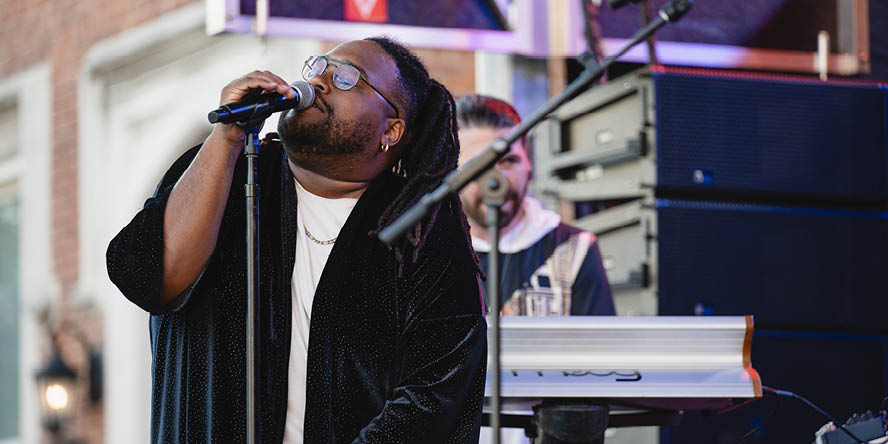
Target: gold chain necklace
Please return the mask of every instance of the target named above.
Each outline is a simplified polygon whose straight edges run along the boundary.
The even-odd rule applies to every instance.
[[[319,245],[331,245],[335,243],[338,237],[338,236],[333,238],[329,240],[323,241],[320,240],[315,237],[308,231],[307,226],[304,225],[304,231],[308,238],[315,243]]]

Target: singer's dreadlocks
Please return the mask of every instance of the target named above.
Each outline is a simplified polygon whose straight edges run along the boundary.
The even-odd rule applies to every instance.
[[[431,78],[419,58],[403,45],[388,37],[382,36],[365,39],[380,45],[396,63],[399,73],[398,83],[406,105],[405,112],[408,130],[405,136],[403,154],[394,171],[408,179],[406,185],[380,218],[379,226],[372,234],[387,226],[419,201],[422,196],[440,184],[445,175],[455,169],[458,163],[459,147],[454,99],[448,90],[438,82]],[[431,215],[411,229],[396,247],[395,253],[402,272],[408,262],[415,262],[425,245],[426,238],[440,211],[446,211],[459,220],[465,235],[464,247],[477,266],[478,259],[471,246],[468,224],[458,196],[450,196],[432,210]]]

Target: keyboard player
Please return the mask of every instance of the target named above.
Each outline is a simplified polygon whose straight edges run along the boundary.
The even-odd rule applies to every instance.
[[[615,315],[612,293],[603,265],[596,237],[590,233],[563,223],[557,213],[543,208],[539,200],[527,193],[532,171],[530,147],[526,137],[514,143],[497,165],[507,180],[509,190],[500,211],[499,245],[500,305],[503,316]],[[496,139],[521,122],[521,118],[514,107],[505,101],[488,96],[473,94],[456,100],[460,147],[460,166],[483,151]],[[485,223],[486,209],[478,183],[471,183],[462,190],[460,197],[469,222],[473,245],[480,258],[482,270],[487,274],[488,256],[491,248]],[[503,443],[528,442],[522,429],[502,429]],[[482,428],[481,442],[489,441],[489,428]],[[481,287],[488,307],[486,286]]]

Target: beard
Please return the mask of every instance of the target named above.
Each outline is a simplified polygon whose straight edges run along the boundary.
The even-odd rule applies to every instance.
[[[518,214],[523,203],[524,193],[520,195],[510,189],[504,201],[504,207],[507,202],[512,204],[506,207],[507,208],[500,207],[498,224],[500,228],[504,228],[512,222]]]
[[[336,116],[332,109],[328,106],[325,118],[319,121],[305,122],[300,120],[300,114],[294,111],[290,111],[282,115],[278,122],[277,131],[284,147],[290,153],[312,155],[334,155],[353,154],[362,152],[372,131],[372,127],[369,122],[361,121],[347,121]]]
[[[509,189],[504,199],[504,205],[499,208],[498,228],[501,229],[510,224],[519,213],[526,192],[522,193]],[[486,227],[486,221],[487,207],[479,195],[476,201],[461,200],[464,211],[469,219],[479,226]],[[512,205],[505,205],[509,203]]]

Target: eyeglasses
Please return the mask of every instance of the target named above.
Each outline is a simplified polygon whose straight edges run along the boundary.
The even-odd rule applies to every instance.
[[[399,112],[396,106],[362,76],[359,69],[345,61],[339,60],[325,56],[312,56],[307,59],[303,68],[303,76],[305,80],[325,73],[329,64],[335,65],[335,69],[332,77],[334,86],[338,89],[346,91],[355,87],[359,80],[363,80],[370,87],[396,111],[396,117],[399,117]]]

